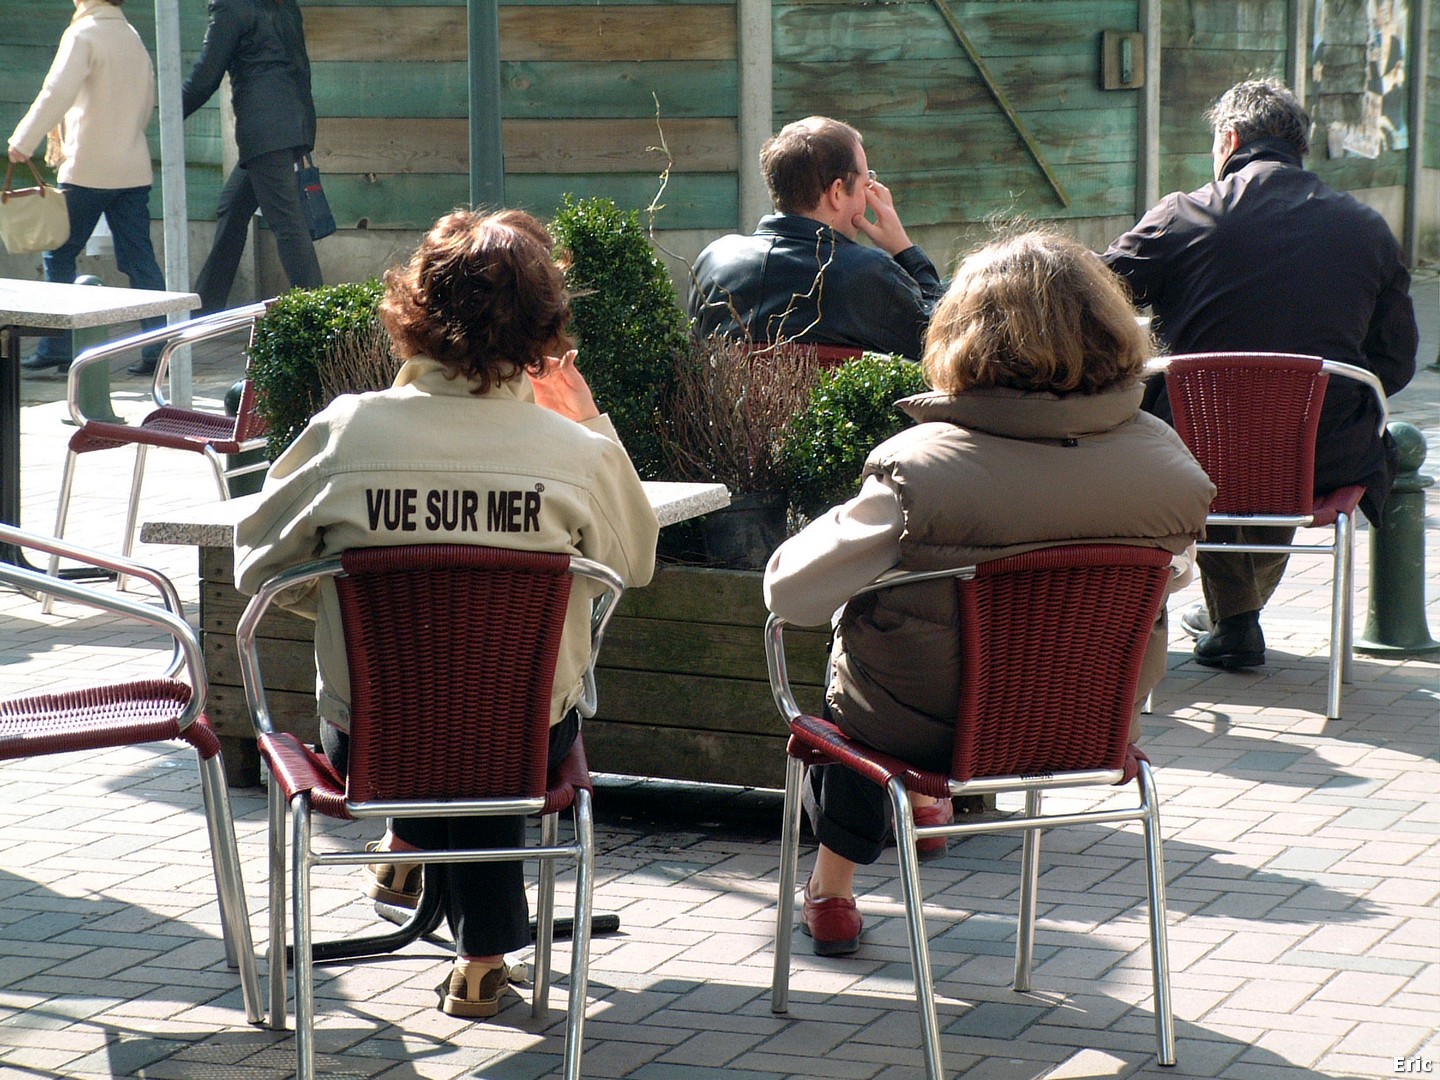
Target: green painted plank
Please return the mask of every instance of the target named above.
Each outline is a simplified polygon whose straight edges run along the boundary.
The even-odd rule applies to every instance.
[[[1273,49],[1284,52],[1288,47],[1288,0],[1164,0],[1161,20],[1162,48],[1243,49]]]
[[[298,0],[302,12],[309,7],[401,8],[408,7],[465,8],[469,0]],[[657,2],[665,4],[714,4],[718,0],[604,0],[605,6],[654,6]],[[575,0],[499,0],[500,7],[563,6],[573,5]]]
[[[866,154],[873,168],[886,175],[967,166],[981,168],[991,164],[1035,166],[1029,152],[1004,117],[995,110],[978,108],[968,115],[913,118],[875,118],[865,124]],[[1049,164],[1132,163],[1136,153],[1138,120],[1135,110],[1116,110],[1077,113],[1023,114],[1023,118]]]
[[[1353,157],[1330,159],[1325,157],[1323,142],[1318,142],[1318,150],[1306,159],[1306,165],[1332,187],[1348,191],[1374,187],[1401,186],[1405,183],[1407,152],[1386,151],[1375,160]],[[1162,191],[1192,191],[1212,180],[1213,162],[1207,146],[1203,152],[1169,155],[1162,161],[1161,184]]]
[[[774,66],[774,114],[792,117],[829,109],[837,99],[845,102],[844,115],[856,124],[871,116],[920,115],[982,105],[997,113],[993,98],[968,60],[958,54],[943,58],[873,62],[783,62]],[[1122,102],[1133,109],[1139,91],[1102,91],[1098,86],[1093,54],[1058,53],[1025,57],[998,57],[989,66],[1012,104],[1021,112],[1037,109],[1063,110],[1111,108]]]
[[[1069,210],[1062,207],[1038,168],[1012,165],[969,165],[930,173],[889,176],[900,214],[908,226],[937,225],[962,222],[982,222],[996,215],[1007,217],[1023,215],[1043,220],[1098,216],[1126,216],[1134,213],[1135,165],[1133,161],[1115,164],[1057,165],[1053,169],[1073,201]]]
[[[1375,160],[1355,157],[1329,159],[1318,153],[1308,160],[1307,165],[1328,184],[1338,189],[1350,191],[1376,187],[1401,186],[1405,185],[1408,151],[1385,151]]]
[[[455,206],[469,204],[468,176],[416,174],[372,176],[352,174],[330,174],[325,177],[326,190],[340,228],[423,229]],[[587,174],[566,176],[530,175],[505,177],[506,204],[527,209],[546,219],[553,215],[564,194],[611,197],[623,208],[643,209],[654,196],[659,184],[656,176],[644,174]],[[666,229],[730,229],[736,218],[738,197],[735,176],[728,174],[687,174],[672,176],[657,226]]]
[[[659,185],[657,176],[641,174],[590,174],[565,176],[506,176],[506,201],[549,219],[560,205],[563,195],[569,193],[579,198],[601,196],[611,198],[623,209],[638,209],[647,220],[645,211],[657,194]],[[688,173],[671,175],[669,184],[660,198],[661,205],[654,218],[655,227],[664,230],[709,229],[731,231],[738,216],[738,181],[733,173],[714,174]]]
[[[1133,161],[1107,165],[1058,165],[1055,170],[1074,200],[1070,211],[1063,211],[1034,166],[968,164],[928,173],[889,173],[904,220],[914,226],[985,220],[989,215],[1025,213],[1041,219],[1132,214],[1135,171]],[[369,228],[424,228],[447,209],[468,201],[466,178],[442,176],[392,176],[369,179],[340,173],[325,180],[342,229],[364,217]],[[505,201],[549,219],[565,194],[613,197],[621,207],[644,210],[657,189],[656,177],[638,174],[599,174],[591,176],[507,176]],[[735,176],[725,174],[687,174],[673,176],[654,225],[661,230],[693,229],[731,232],[737,215]]]
[[[914,1],[881,5],[776,5],[773,50],[776,61],[872,61],[960,56],[960,46],[932,2]],[[1137,29],[1136,0],[1097,0],[1093,2],[1057,2],[1041,4],[983,3],[952,3],[952,9],[983,58],[1072,52],[1098,58],[1098,32],[1100,28]]]
[[[738,110],[737,67],[733,61],[648,62],[598,63],[502,62],[502,115],[507,118],[634,118],[655,116],[657,95],[661,115],[675,118],[736,116]],[[317,112],[326,117],[388,117],[455,118],[468,116],[468,72],[465,63],[399,64],[391,62],[331,62],[316,62],[311,69]]]
[[[502,62],[502,113],[511,118],[598,117],[653,117],[658,113],[662,118],[731,117],[738,115],[738,66],[734,60],[594,63]]]

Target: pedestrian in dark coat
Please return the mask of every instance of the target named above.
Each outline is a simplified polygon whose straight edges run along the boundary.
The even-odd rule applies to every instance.
[[[259,208],[276,240],[280,261],[292,287],[318,287],[324,282],[299,194],[295,163],[314,148],[316,120],[301,12],[294,0],[209,0],[209,21],[201,52],[183,88],[183,111],[187,117],[211,98],[228,72],[236,121],[238,164],[228,177],[219,197],[215,241],[195,284],[205,313],[225,308],[254,212]]]

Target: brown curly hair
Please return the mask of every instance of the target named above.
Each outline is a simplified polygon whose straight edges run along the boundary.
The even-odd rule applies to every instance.
[[[997,386],[1025,390],[1091,394],[1138,377],[1154,350],[1151,338],[1138,324],[1126,285],[1092,252],[1073,239],[1045,230],[1031,230],[994,241],[967,255],[938,306],[928,328],[923,362],[929,383],[936,389],[953,395],[971,388]]]
[[[565,286],[564,266],[554,258],[554,241],[540,221],[522,210],[503,210],[487,214],[460,208],[440,217],[407,263],[389,270],[384,277],[386,292],[378,311],[401,359],[426,356],[477,382],[477,394],[523,372],[539,373],[548,355],[559,355],[573,346],[566,332],[571,315],[570,298]]]

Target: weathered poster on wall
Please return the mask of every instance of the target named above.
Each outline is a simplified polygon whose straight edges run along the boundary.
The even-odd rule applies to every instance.
[[[1409,36],[1409,3],[1405,0],[1314,0],[1310,92],[1317,147],[1323,145],[1329,157],[1356,156],[1375,159],[1385,152],[1408,149],[1406,48]]]

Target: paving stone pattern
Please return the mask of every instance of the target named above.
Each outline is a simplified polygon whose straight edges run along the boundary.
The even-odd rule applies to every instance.
[[[1177,622],[1166,679],[1144,731],[1162,794],[1179,1067],[1156,1067],[1140,840],[1137,828],[1068,829],[1046,833],[1033,992],[1011,991],[1019,840],[996,835],[969,839],[922,871],[948,1073],[971,1080],[1194,1077],[1252,1080],[1430,1075],[1440,1070],[1440,787],[1437,658],[1357,658],[1341,721],[1324,720],[1327,566],[1298,560],[1265,619],[1270,662],[1252,673],[1216,673],[1193,664]],[[0,764],[0,1076],[246,1080],[292,1075],[293,1037],[245,1024],[236,977],[224,965],[193,754],[155,745]],[[603,777],[597,791],[597,907],[619,913],[622,931],[593,941],[584,1075],[633,1080],[916,1080],[924,1075],[894,854],[860,873],[865,942],[854,958],[817,959],[797,935],[790,1014],[777,1018],[768,1008],[780,794]],[[536,1025],[519,995],[490,1023],[450,1019],[435,1008],[451,947],[442,937],[386,958],[317,968],[318,1057],[323,1076],[529,1080],[559,1073],[565,982],[553,988],[550,1022]],[[155,636],[63,605],[49,618],[27,597],[0,590],[0,693],[144,674],[158,666]],[[66,435],[59,381],[26,380],[24,523],[49,528]],[[83,459],[75,506],[75,538],[115,549],[130,455],[103,452]],[[258,947],[265,937],[264,792],[234,791],[237,828]],[[314,901],[318,936],[354,934],[377,922],[351,871],[317,874]],[[215,497],[202,462],[156,452],[143,506],[151,512]],[[1396,402],[1397,413],[1435,435],[1438,374],[1426,371]],[[192,606],[196,592],[194,552],[141,545],[137,554],[172,573]],[[1429,627],[1440,632],[1440,534],[1431,524],[1427,541]],[[197,357],[197,392],[218,395],[234,378],[219,359]],[[324,823],[325,843],[357,847],[376,827]],[[1369,536],[1360,529],[1357,622],[1366,611]],[[117,379],[117,409],[136,412],[138,384]],[[1428,354],[1435,353],[1435,312],[1426,304]],[[1432,274],[1416,282],[1438,301],[1440,283]],[[1199,596],[1193,587],[1171,604],[1176,613]]]

